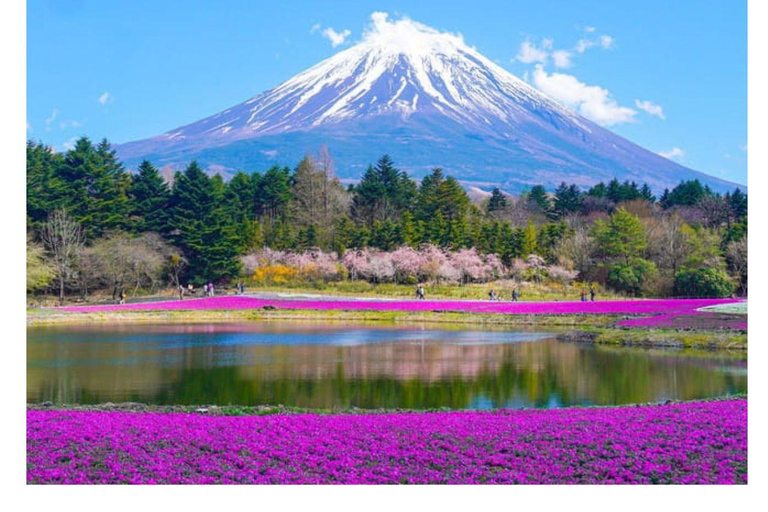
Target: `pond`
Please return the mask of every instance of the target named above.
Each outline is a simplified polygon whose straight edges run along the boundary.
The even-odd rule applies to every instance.
[[[154,404],[281,405],[311,408],[441,408],[472,409],[532,407],[553,408],[575,405],[605,405],[703,398],[747,392],[747,354],[714,353],[583,345],[558,341],[552,332],[467,327],[323,324],[286,322],[151,325],[106,325],[30,327],[27,332],[27,402],[79,403],[84,404],[131,401]]]

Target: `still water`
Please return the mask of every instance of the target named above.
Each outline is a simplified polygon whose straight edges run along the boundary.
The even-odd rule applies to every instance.
[[[282,405],[315,408],[506,408],[635,403],[671,399],[697,399],[747,391],[747,355],[579,345],[557,341],[553,333],[541,332],[412,326],[388,326],[298,323],[220,323],[187,325],[145,325],[29,327],[27,343],[27,402],[90,403],[134,401],[155,404]]]

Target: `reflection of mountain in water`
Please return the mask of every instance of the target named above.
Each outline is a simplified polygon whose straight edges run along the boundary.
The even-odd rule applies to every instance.
[[[346,330],[368,339],[386,338],[390,341],[337,345],[303,344],[278,345],[231,343],[231,332],[180,329],[150,334],[134,330],[110,335],[102,331],[31,331],[28,343],[28,401],[78,402],[135,401],[163,404],[278,404],[320,408],[340,407],[387,408],[549,407],[582,404],[614,404],[653,401],[669,398],[692,399],[746,391],[747,374],[730,370],[743,368],[739,360],[723,355],[701,359],[674,352],[600,348],[562,343],[550,338],[539,341],[505,343],[456,344],[456,338],[472,338],[468,332],[428,331],[422,338],[418,329],[394,329],[384,337],[386,329]],[[182,344],[168,341],[179,336],[179,330],[189,336],[204,333],[205,343],[200,339]],[[511,334],[498,331],[484,334],[490,339]],[[297,333],[280,329],[287,338]],[[260,336],[264,333],[251,332],[249,336]]]

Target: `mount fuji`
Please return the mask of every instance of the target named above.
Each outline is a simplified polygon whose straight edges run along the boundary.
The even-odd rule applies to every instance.
[[[339,178],[354,181],[383,154],[389,154],[398,166],[418,179],[438,167],[461,180],[466,186],[487,190],[495,186],[512,193],[540,183],[551,189],[563,181],[585,186],[615,178],[649,184],[656,191],[696,178],[718,191],[732,190],[738,185],[689,169],[645,149],[580,116],[501,68],[464,42],[460,35],[443,33],[406,18],[390,22],[384,13],[376,13],[361,43],[340,52],[283,83],[225,111],[157,136],[116,146],[118,154],[130,169],[146,158],[161,167],[179,168],[194,160],[211,172],[262,171],[275,164],[294,165],[306,154],[316,153],[323,144],[331,150]]]

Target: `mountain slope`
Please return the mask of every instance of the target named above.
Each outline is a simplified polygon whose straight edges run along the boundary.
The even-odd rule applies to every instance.
[[[276,87],[220,113],[155,137],[118,146],[118,154],[132,167],[145,157],[160,165],[182,166],[193,159],[215,171],[262,170],[273,164],[292,165],[325,143],[333,154],[340,178],[358,179],[365,167],[386,153],[417,178],[436,166],[470,184],[484,188],[499,186],[512,192],[540,182],[551,187],[563,180],[585,186],[615,177],[648,183],[657,189],[676,185],[681,179],[700,179],[718,190],[734,188],[733,184],[690,170],[644,149],[571,112],[467,46],[460,36],[440,32],[407,19],[389,23],[384,14],[376,13],[373,24],[361,43],[337,54]]]

